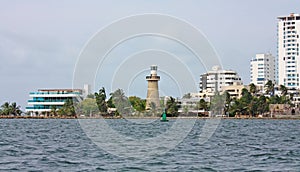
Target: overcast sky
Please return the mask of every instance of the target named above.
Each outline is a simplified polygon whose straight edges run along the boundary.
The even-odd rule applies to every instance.
[[[251,58],[257,53],[263,53],[270,52],[276,56],[276,28],[277,16],[287,15],[292,12],[300,14],[299,2],[294,0],[208,0],[204,1],[198,0],[193,1],[159,0],[138,0],[80,1],[67,0],[57,1],[40,1],[36,0],[18,1],[12,0],[6,1],[2,0],[0,4],[0,77],[1,81],[0,98],[0,103],[7,101],[16,101],[23,109],[27,106],[28,92],[43,88],[71,88],[74,68],[80,51],[91,37],[102,28],[119,19],[127,16],[146,13],[156,13],[165,14],[177,17],[190,23],[202,31],[218,53],[224,68],[236,70],[242,78],[244,84],[248,84],[250,80],[249,64]],[[192,74],[199,83],[200,72]],[[139,97],[145,88],[137,90]]]

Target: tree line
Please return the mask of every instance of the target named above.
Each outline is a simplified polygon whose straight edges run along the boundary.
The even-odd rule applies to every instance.
[[[122,89],[118,89],[113,92],[109,94],[109,98],[107,100],[106,92],[103,86],[99,91],[89,95],[79,104],[78,108],[81,114],[85,114],[86,115],[90,114],[111,115],[117,116],[126,115],[140,115],[138,114],[149,115],[155,113],[158,115],[162,114],[164,108],[169,116],[178,116],[178,107],[175,98],[171,97],[166,103],[161,102],[161,108],[155,108],[155,105],[150,111],[146,111],[146,100],[136,96],[131,96],[127,97]],[[110,114],[108,110],[113,108],[116,110],[114,113]]]
[[[19,105],[18,106],[16,102],[11,103],[7,102],[5,102],[2,106],[1,104],[0,111],[0,115],[3,116],[8,116],[12,115],[15,116],[19,116],[23,113],[22,112]]]
[[[229,93],[225,91],[221,96],[218,92],[212,99],[211,102],[207,102],[202,98],[198,103],[196,109],[208,111],[213,107],[222,106],[218,108],[222,110],[221,114],[228,115],[228,116],[243,115],[255,116],[266,113],[270,112],[269,105],[272,104],[288,104],[294,106],[291,101],[294,95],[288,94],[288,89],[284,86],[280,84],[279,89],[281,92],[280,96],[275,94],[275,85],[270,80],[264,85],[265,93],[261,93],[252,82],[248,87],[248,89],[244,88],[242,90],[240,99],[236,97],[232,98]],[[224,100],[220,102],[221,98]],[[189,95],[185,95],[186,97]]]
[[[254,84],[250,84],[246,90],[246,88],[242,89],[241,98],[232,98],[228,92],[225,92],[221,95],[218,93],[208,102],[201,98],[194,109],[207,111],[212,110],[226,115],[233,116],[241,114],[246,115],[255,116],[269,112],[269,104],[289,104],[292,106],[294,105],[290,102],[294,95],[288,94],[288,90],[285,86],[281,85],[279,87],[281,94],[280,96],[274,94],[275,90],[274,84],[269,80],[265,85],[265,94],[261,94]],[[87,115],[90,114],[111,115],[117,115],[142,113],[146,114],[150,112],[145,110],[146,104],[146,100],[136,96],[126,97],[123,90],[119,89],[109,94],[109,98],[107,99],[105,88],[103,86],[99,91],[89,95],[81,102],[75,102],[71,99],[67,99],[63,106],[59,108],[55,106],[51,106],[51,112],[42,112],[43,115],[56,117],[65,116],[74,117],[81,114]],[[165,110],[168,116],[178,116],[178,111],[179,107],[176,98],[171,97],[165,102],[161,101],[161,108],[156,110],[159,115]],[[20,107],[16,102],[11,103],[5,102],[0,108],[0,116],[8,116],[10,115],[17,116],[22,114]],[[110,114],[108,110],[112,108],[118,109],[112,114]],[[190,94],[186,94],[183,98],[190,98]]]

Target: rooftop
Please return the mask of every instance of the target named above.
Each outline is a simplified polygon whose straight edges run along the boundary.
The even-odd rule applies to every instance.
[[[282,16],[276,17],[279,19],[284,21],[289,20],[300,20],[300,14],[289,13],[291,14],[288,16]]]
[[[46,91],[53,92],[51,91],[55,92],[59,91],[64,92],[71,92],[78,91],[82,91],[82,89],[38,89],[38,91],[45,92],[45,91],[48,92]]]

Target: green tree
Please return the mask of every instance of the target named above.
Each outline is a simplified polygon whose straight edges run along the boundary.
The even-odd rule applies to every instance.
[[[249,84],[249,90],[252,95],[252,96],[256,95],[257,89],[255,84],[254,83],[250,83],[252,84]]]
[[[200,100],[197,104],[197,109],[207,111],[208,109],[208,101],[207,103],[204,99],[200,99]]]
[[[130,96],[129,99],[130,102],[133,107],[136,111],[141,112],[145,111],[146,101],[147,100],[144,100],[138,97],[134,96]]]
[[[274,96],[274,83],[270,80],[269,79],[265,85],[266,93],[272,96]]]
[[[58,106],[54,105],[52,107],[51,105],[51,109],[50,113],[52,116],[56,116],[57,114],[57,107]]]
[[[254,114],[254,112],[256,109],[256,103],[254,99],[253,101],[253,97],[249,91],[245,88],[243,88],[242,91],[241,95],[242,95],[240,99],[234,99],[232,102],[232,104],[230,110],[229,110],[232,115],[237,114]]]
[[[242,97],[240,98],[240,102],[242,106],[242,113],[245,114],[249,114],[253,112],[254,104],[254,102],[252,100],[252,96],[250,92],[245,88],[243,88],[242,91]]]
[[[288,92],[287,86],[286,88],[284,85],[280,85],[279,88],[281,92],[282,97],[283,96],[286,96]]]
[[[244,108],[240,101],[241,100],[239,100],[235,98],[232,100],[232,101],[231,105],[229,109],[229,114],[230,112],[231,116],[234,116],[238,114],[241,114]]]
[[[246,89],[243,89],[242,92],[242,97],[239,99],[234,98],[231,102],[230,109],[229,107],[230,116],[235,116],[233,115],[240,114],[256,116],[258,114],[262,114],[269,111],[269,104],[272,103],[276,103],[280,102],[280,97],[276,96],[271,96],[273,97],[268,98],[264,96],[263,95],[259,97],[255,96],[252,96],[250,92]]]
[[[114,106],[113,102],[112,98],[113,100],[112,94],[111,92],[110,97],[107,102],[107,107],[110,108],[115,108],[115,104]]]
[[[107,113],[107,109],[106,98],[105,88],[103,86],[99,91],[99,93],[96,92],[94,95],[95,95],[96,102],[98,106],[100,113]]]
[[[248,113],[249,114],[253,117],[256,116],[257,112],[258,104],[258,99],[256,97],[252,97],[252,98],[249,104],[248,105],[247,109]]]
[[[117,89],[116,91],[111,94],[112,98],[112,102],[116,108],[119,114],[122,115],[132,115],[133,111],[133,109],[131,105],[129,100],[128,99],[125,95],[125,94],[122,89]]]
[[[278,95],[274,95],[276,96],[273,96],[269,98],[268,99],[269,104],[281,104],[281,99]]]
[[[22,112],[19,105],[16,104],[16,102],[14,102],[10,104],[9,102],[5,102],[2,106],[1,104],[1,115],[6,115],[4,116],[12,115],[16,116],[21,115]]]
[[[57,112],[58,115],[63,116],[76,116],[75,107],[74,109],[73,100],[71,99],[67,99],[64,104]]]
[[[98,105],[97,107],[96,99],[91,98],[87,98],[85,99],[81,102],[78,105],[80,109],[80,112],[85,115],[95,114],[95,113],[99,112]]]
[[[11,114],[15,115],[16,116],[21,115],[22,111],[20,110],[20,106],[15,103],[17,102],[13,102],[12,104],[11,102],[10,108],[11,106],[10,110],[11,108]]]
[[[177,103],[175,99],[176,98],[171,97],[169,98],[171,99],[167,100],[166,105],[166,113],[170,116],[178,116],[178,108]]]
[[[269,105],[267,101],[267,98],[265,96],[261,95],[258,99],[258,105],[257,110],[259,114],[262,114],[269,111]]]
[[[224,108],[225,112],[226,116],[228,112],[229,114],[230,112],[229,113],[230,107],[232,101],[231,97],[228,91],[226,91],[223,93],[225,97],[225,110]]]
[[[10,115],[11,111],[10,103],[9,102],[5,102],[2,106],[1,104],[1,115],[5,115],[6,116]]]
[[[290,98],[288,96],[288,91],[287,87],[283,86],[285,85],[280,85],[279,88],[280,92],[281,90],[281,95],[280,100],[281,98],[281,103],[286,104],[286,103],[290,103]]]

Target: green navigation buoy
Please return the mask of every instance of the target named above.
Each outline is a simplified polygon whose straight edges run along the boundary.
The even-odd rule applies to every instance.
[[[168,121],[167,118],[165,110],[164,111],[162,115],[161,121],[163,122],[167,122]]]

